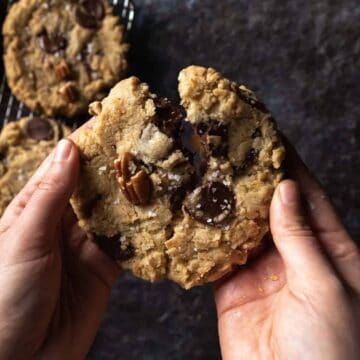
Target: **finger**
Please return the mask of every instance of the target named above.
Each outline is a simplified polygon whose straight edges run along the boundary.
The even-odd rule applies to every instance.
[[[307,220],[304,215],[302,207],[300,194],[298,185],[293,180],[285,180],[279,184],[273,197],[270,210],[270,225],[275,245],[279,251],[284,263],[287,278],[289,285],[298,290],[308,289],[309,285],[312,289],[316,288],[319,289],[326,285],[332,280],[336,283],[336,276],[330,264],[327,260],[322,251],[320,245]]]
[[[21,191],[17,194],[8,206],[1,218],[0,225],[0,234],[6,231],[22,213],[27,203],[38,186],[46,172],[47,172],[50,166],[53,155],[52,152],[43,162]]]
[[[19,227],[22,227],[28,233],[36,235],[40,233],[45,235],[59,225],[63,213],[68,203],[70,197],[75,187],[77,180],[79,168],[79,156],[76,146],[69,140],[61,140],[56,147],[54,155],[48,170],[42,178],[33,194],[29,200],[24,210],[19,219]],[[39,238],[46,238],[46,236],[33,236],[34,239]]]
[[[14,198],[5,211],[1,218],[0,225],[0,234],[6,231],[16,219],[20,216],[26,205],[29,200],[38,186],[49,167],[51,163],[51,161],[54,151],[43,161],[43,162],[33,175],[28,182],[20,192]],[[84,124],[69,135],[68,139],[74,139],[83,131],[87,129],[91,129],[94,123],[96,118],[92,117],[89,121]]]
[[[294,149],[287,141],[286,143],[287,151],[287,168],[290,176],[296,180],[305,199],[308,217],[311,226],[316,236],[321,243],[325,251],[336,270],[347,283],[352,287],[360,291],[360,257],[359,248],[349,235],[339,219],[331,203],[326,194],[318,182],[311,174]]]

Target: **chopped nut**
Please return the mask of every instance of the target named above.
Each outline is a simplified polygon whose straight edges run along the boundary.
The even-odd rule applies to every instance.
[[[96,116],[100,114],[102,109],[102,105],[100,101],[95,101],[89,105],[89,113],[94,116]]]
[[[61,95],[63,95],[66,100],[70,102],[75,102],[78,98],[78,94],[75,87],[72,83],[68,83],[61,87],[59,91]]]
[[[150,199],[151,191],[151,186],[152,184],[149,176],[144,169],[140,168],[136,159],[134,155],[129,152],[125,152],[122,157],[114,162],[114,166],[117,171],[116,175],[117,175],[120,188],[127,200],[131,202],[136,205],[144,205],[148,203]]]
[[[144,170],[142,170],[139,172],[131,178],[131,183],[137,198],[140,202],[142,204],[146,204],[148,201],[150,196],[151,186],[150,178]]]
[[[62,59],[55,67],[55,74],[58,80],[63,80],[69,77],[70,73],[70,69],[68,65],[64,59]]]

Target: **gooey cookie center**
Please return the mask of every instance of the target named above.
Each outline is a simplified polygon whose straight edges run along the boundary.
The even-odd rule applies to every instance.
[[[168,196],[172,210],[176,212],[183,207],[188,214],[197,221],[209,226],[222,227],[227,226],[233,217],[236,203],[236,197],[230,186],[230,182],[226,183],[222,178],[210,180],[204,177],[211,157],[225,162],[227,154],[227,147],[228,129],[227,125],[216,121],[201,123],[194,128],[185,118],[183,109],[174,105],[166,98],[155,98],[156,115],[152,122],[143,129],[140,139],[140,144],[134,152],[125,152],[114,163],[119,186],[126,199],[134,205],[141,206],[149,204],[155,199],[162,196]]]

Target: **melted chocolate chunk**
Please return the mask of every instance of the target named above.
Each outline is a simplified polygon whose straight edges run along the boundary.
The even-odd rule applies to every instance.
[[[45,31],[39,37],[39,44],[42,49],[46,52],[51,54],[55,53],[60,50],[65,49],[67,45],[67,41],[63,34],[59,33],[49,34]]]
[[[196,128],[196,130],[197,134],[201,136],[205,135],[208,130],[209,127],[208,124],[204,123],[199,123]]]
[[[90,29],[94,29],[98,28],[105,15],[105,10],[103,2],[100,0],[83,0],[80,7],[77,7],[75,13],[75,20],[81,27]]]
[[[103,3],[101,0],[85,0],[81,2],[81,3],[86,13],[91,15],[96,18],[95,19],[99,21],[103,20],[103,19],[105,15],[105,11]]]
[[[237,88],[236,92],[240,99],[241,99],[248,104],[262,112],[267,113],[269,112],[265,105],[256,98],[251,92],[238,88]]]
[[[81,8],[77,8],[75,12],[75,19],[76,21],[81,27],[89,29],[94,29],[98,27],[98,23],[95,17],[87,13],[82,9]]]
[[[223,140],[227,140],[228,134],[228,127],[224,124],[217,121],[211,121],[210,126],[208,132],[209,135],[220,136]]]
[[[82,210],[83,214],[85,218],[89,218],[92,216],[94,209],[99,201],[103,198],[102,197],[100,194],[97,194],[94,198],[90,199],[84,206]]]
[[[196,189],[189,195],[185,201],[185,208],[190,215],[196,220],[205,224],[217,227],[222,227],[227,225],[234,215],[235,203],[235,196],[232,190],[221,182],[216,181],[208,183]]]
[[[105,236],[100,236],[94,235],[95,240],[100,248],[110,257],[116,261],[125,261],[131,259],[135,254],[135,249],[128,240],[124,237],[120,235],[116,235],[109,238]]]
[[[261,130],[258,128],[257,127],[251,136],[254,140],[256,137],[260,137],[262,134],[261,135]]]
[[[50,140],[54,138],[54,131],[50,123],[44,118],[37,117],[33,117],[26,123],[25,130],[27,135],[31,138],[37,140]]]
[[[172,104],[171,101],[166,98],[158,98],[154,100],[156,108],[156,113],[157,117],[154,123],[161,131],[169,137],[174,139],[176,141],[180,139],[182,128],[182,122],[184,118],[184,115],[180,108]]]
[[[245,172],[245,171],[249,166],[255,162],[258,156],[259,152],[259,150],[251,148],[245,159],[242,163],[242,164],[238,166],[234,166],[233,170],[234,170],[235,175],[240,175]]]

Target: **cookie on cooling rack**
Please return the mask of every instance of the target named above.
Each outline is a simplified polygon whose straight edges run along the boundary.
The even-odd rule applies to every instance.
[[[20,0],[11,7],[3,26],[4,46],[4,63],[9,86],[16,97],[27,105],[31,110],[43,112],[49,116],[61,115],[71,117],[86,111],[89,102],[103,97],[111,86],[123,77],[127,67],[126,55],[128,47],[124,40],[124,29],[118,16],[113,15],[113,9],[106,0]]]
[[[90,110],[96,118],[93,128],[80,133],[76,141],[81,153],[81,172],[79,186],[72,199],[72,203],[81,225],[123,268],[129,269],[136,275],[150,281],[168,278],[187,288],[216,280],[231,270],[234,265],[246,263],[248,254],[260,245],[262,239],[269,230],[268,221],[269,206],[274,189],[282,177],[281,165],[284,155],[284,149],[279,138],[273,118],[265,107],[250,90],[224,78],[213,69],[191,66],[181,72],[179,78],[179,91],[184,109],[150,93],[148,86],[135,77],[124,80],[115,86],[103,101],[92,104]]]
[[[20,191],[37,168],[55,146],[60,139],[70,134],[70,129],[61,123],[54,120],[41,117],[27,117],[11,122],[4,126],[0,133],[0,217],[15,195]]]

